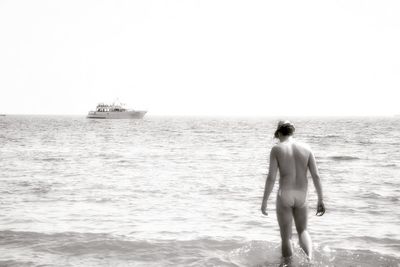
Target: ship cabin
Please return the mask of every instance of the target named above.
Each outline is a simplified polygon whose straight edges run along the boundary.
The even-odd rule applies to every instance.
[[[97,105],[96,110],[98,112],[126,112],[127,110],[120,105],[109,105],[101,103]]]

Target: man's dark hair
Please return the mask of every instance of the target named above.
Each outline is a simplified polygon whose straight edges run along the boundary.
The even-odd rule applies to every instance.
[[[278,138],[278,133],[280,133],[284,136],[288,136],[293,135],[294,131],[295,133],[295,129],[294,125],[289,122],[287,123],[280,124],[274,134],[275,138]]]

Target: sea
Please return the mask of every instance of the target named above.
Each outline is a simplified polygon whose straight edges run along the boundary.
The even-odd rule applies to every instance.
[[[262,215],[260,209],[268,167],[270,149],[278,141],[272,137],[279,119],[290,119],[296,126],[295,139],[309,144],[315,154],[324,192],[326,212],[322,217],[315,216],[317,199],[311,177],[309,184],[309,232],[313,241],[314,256],[312,262],[308,262],[298,243],[298,237],[293,226],[294,266],[400,266],[400,117],[285,117],[245,118],[215,117],[166,117],[148,116],[141,120],[91,120],[81,116],[49,116],[7,115],[0,118],[0,266],[242,266],[278,266],[281,262],[280,234],[275,212],[276,184],[268,204],[268,216]]]

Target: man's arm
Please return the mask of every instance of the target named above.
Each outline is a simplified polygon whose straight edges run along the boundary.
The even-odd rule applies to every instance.
[[[320,178],[316,164],[315,158],[313,153],[311,151],[308,163],[308,167],[313,180],[313,183],[316,189],[318,197],[317,211],[317,215],[322,216],[325,212],[325,208],[323,203],[323,199],[322,186],[320,180]]]
[[[271,149],[270,155],[269,170],[265,186],[263,199],[262,203],[261,210],[264,215],[268,215],[267,211],[266,213],[267,203],[268,199],[273,189],[275,182],[278,169],[278,163],[276,155],[276,146]]]

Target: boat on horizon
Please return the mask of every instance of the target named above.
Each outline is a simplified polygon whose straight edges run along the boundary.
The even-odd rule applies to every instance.
[[[148,111],[142,111],[138,110],[128,109],[124,107],[124,104],[120,103],[115,103],[115,102],[111,104],[106,104],[102,103],[98,104],[95,111],[89,111],[89,112],[86,118],[91,119],[142,119],[147,112]]]

